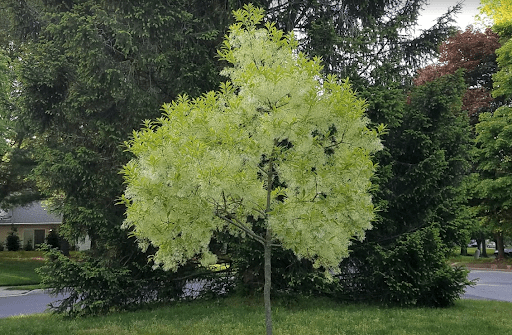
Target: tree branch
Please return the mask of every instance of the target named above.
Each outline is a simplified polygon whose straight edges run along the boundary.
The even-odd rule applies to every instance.
[[[256,167],[261,171],[259,172],[261,172],[265,174],[266,175],[267,175],[267,171],[266,171],[262,168],[259,166]]]
[[[266,216],[266,212],[263,210],[259,208],[257,208],[259,206],[255,205],[258,206],[253,208],[253,210],[260,214],[264,216]]]
[[[231,224],[240,229],[250,236],[252,238],[260,243],[264,245],[265,244],[265,240],[260,236],[255,233],[249,228],[244,225],[239,220],[234,217],[230,217],[221,215],[217,212],[215,215],[225,221]]]

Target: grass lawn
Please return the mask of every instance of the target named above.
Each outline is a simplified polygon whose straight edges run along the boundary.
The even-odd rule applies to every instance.
[[[42,266],[44,262],[44,256],[42,251],[0,251],[0,286],[17,286],[17,288],[30,289],[43,288],[39,285],[41,280],[35,269]],[[80,257],[80,252],[74,251],[70,253],[72,257]]]
[[[509,334],[512,327],[512,304],[504,302],[467,300],[459,300],[454,307],[443,309],[403,308],[388,308],[373,306],[336,304],[328,300],[312,298],[285,303],[273,303],[274,335],[352,334],[356,335],[365,334],[421,335],[434,334],[467,335],[476,334]],[[72,334],[118,334],[122,335],[147,334],[214,334],[232,335],[264,333],[263,301],[234,297],[216,301],[201,301],[178,304],[174,306],[136,312],[114,314],[107,316],[76,319],[66,319],[48,314],[42,314],[0,319],[0,334],[10,334],[14,335],[37,334],[67,335]]]
[[[40,277],[36,274],[35,269],[43,265],[43,257],[42,252],[36,251],[20,251],[16,252],[8,251],[2,251],[0,254],[0,286],[8,286],[29,285],[40,284]]]

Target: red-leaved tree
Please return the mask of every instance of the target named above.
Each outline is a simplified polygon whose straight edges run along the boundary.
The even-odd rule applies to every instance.
[[[442,43],[439,49],[440,52],[439,63],[430,65],[419,70],[417,76],[414,81],[414,85],[421,85],[447,74],[452,74],[461,68],[465,70],[465,78],[468,88],[463,98],[463,110],[467,111],[472,124],[478,123],[478,115],[481,110],[485,108],[490,108],[494,101],[490,93],[492,86],[492,76],[497,70],[495,50],[500,47],[498,35],[488,28],[483,32],[476,30],[471,26],[468,26],[464,32],[460,31],[446,41]]]

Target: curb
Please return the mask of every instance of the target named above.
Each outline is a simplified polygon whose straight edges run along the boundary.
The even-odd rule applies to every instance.
[[[476,270],[491,271],[512,272],[512,265],[502,264],[483,263],[481,264],[464,264],[452,263],[451,266],[459,266],[467,268],[469,270]]]

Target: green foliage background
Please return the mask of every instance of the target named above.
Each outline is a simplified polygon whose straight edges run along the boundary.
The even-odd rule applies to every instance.
[[[139,129],[144,120],[160,116],[160,106],[185,92],[193,98],[206,91],[216,89],[220,81],[219,70],[225,65],[217,59],[216,52],[232,19],[231,10],[240,8],[246,1],[178,1],[163,5],[160,1],[26,0],[2,0],[0,40],[8,77],[21,89],[10,96],[2,117],[16,120],[14,125],[9,124],[6,133],[11,142],[0,165],[0,195],[4,205],[18,204],[40,198],[49,198],[56,211],[64,214],[63,234],[71,239],[88,234],[92,237],[96,255],[110,267],[121,269],[136,259],[136,264],[146,264],[145,256],[138,253],[134,243],[120,227],[124,217],[124,206],[115,205],[123,191],[122,178],[117,172],[131,157],[124,149],[122,143],[130,138],[133,129]],[[438,44],[453,32],[449,15],[442,16],[434,28],[414,38],[409,29],[414,26],[424,0],[363,2],[352,0],[326,2],[313,0],[254,2],[267,10],[267,18],[286,31],[298,30],[306,34],[299,47],[310,56],[322,56],[325,72],[349,79],[358,95],[368,101],[367,115],[374,124],[386,123],[389,131],[384,140],[386,147],[376,161],[380,166],[375,183],[380,186],[374,193],[374,202],[381,211],[367,244],[353,245],[355,265],[365,255],[381,259],[383,252],[399,257],[392,251],[410,235],[426,229],[441,237],[441,247],[435,248],[433,269],[438,269],[446,246],[464,238],[468,214],[459,188],[467,159],[461,152],[466,147],[465,124],[459,117],[448,117],[448,109],[456,113],[457,97],[461,84],[457,76],[453,77],[453,87],[447,87],[442,81],[412,94],[412,104],[407,104],[414,71],[436,53]],[[275,288],[305,287],[296,283],[317,282],[322,272],[309,272],[311,264],[276,252],[275,261],[283,278]],[[259,255],[255,246],[237,244],[231,255],[243,275],[259,279],[258,259],[243,255]],[[325,290],[320,279],[317,287],[307,286],[309,291]],[[383,262],[375,262],[383,274],[388,271]],[[297,269],[298,277],[289,276],[286,269]],[[450,283],[462,282],[457,275],[452,275]],[[389,279],[397,273],[389,270]]]
[[[83,313],[109,310],[114,304],[125,305],[112,292],[127,287],[112,285],[118,275],[119,282],[132,283],[140,278],[152,278],[154,289],[166,291],[156,283],[173,283],[163,279],[147,265],[147,255],[138,250],[133,238],[128,238],[128,232],[121,229],[125,208],[117,203],[123,191],[123,182],[118,170],[131,158],[122,145],[145,120],[159,116],[162,104],[185,92],[192,95],[215,88],[220,80],[216,50],[231,19],[231,6],[223,1],[172,2],[164,4],[159,1],[37,1],[16,1],[4,0],[2,4],[1,34],[2,49],[9,58],[15,85],[19,88],[12,97],[10,113],[16,120],[14,131],[9,137],[12,149],[0,164],[0,171],[3,181],[0,189],[4,207],[44,197],[52,209],[64,216],[60,234],[72,241],[87,234],[92,240],[92,258],[76,266],[83,270],[84,276],[101,277],[115,288],[109,291],[109,285],[97,286],[93,280],[79,280],[72,285],[64,278],[71,278],[77,272],[61,258],[52,258],[55,266],[49,268],[52,274],[43,280],[62,292],[74,292],[66,306],[72,306],[77,293],[97,298],[103,295],[107,301],[97,305],[92,297]],[[106,270],[94,273],[95,266]]]

